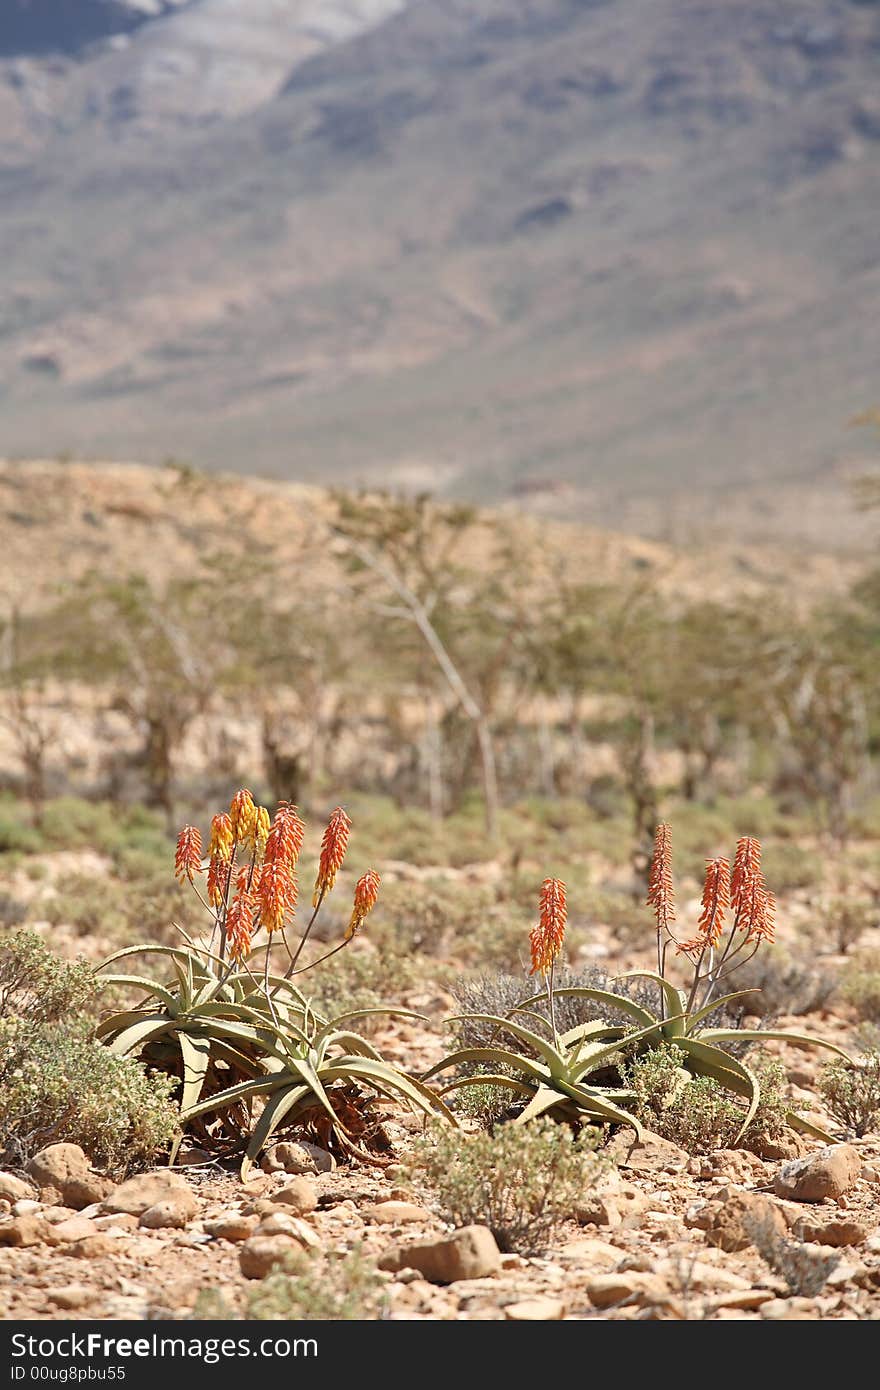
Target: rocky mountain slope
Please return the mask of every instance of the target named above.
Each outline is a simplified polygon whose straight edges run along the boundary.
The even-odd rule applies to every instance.
[[[747,534],[846,539],[852,522],[845,480],[871,456],[867,443],[845,423],[875,397],[880,331],[880,255],[873,229],[880,183],[880,6],[851,0],[747,0],[734,6],[686,0],[255,0],[103,5],[81,1],[63,12],[129,11],[130,31],[55,53],[2,42],[0,70],[0,450],[29,454],[68,450],[92,456],[191,457],[199,463],[300,479],[421,485],[489,500],[516,497],[542,509],[671,536],[699,523]]]

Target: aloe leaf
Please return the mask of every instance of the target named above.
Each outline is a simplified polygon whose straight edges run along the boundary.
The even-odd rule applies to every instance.
[[[526,1107],[521,1114],[517,1116],[514,1122],[517,1125],[525,1124],[541,1116],[555,1107],[566,1103],[567,1098],[556,1089],[545,1087],[539,1087]]]
[[[356,1076],[374,1084],[387,1086],[412,1100],[421,1109],[437,1109],[457,1128],[457,1121],[438,1094],[417,1078],[403,1073],[388,1064],[361,1057],[346,1057],[327,1066],[322,1073],[329,1079],[344,1079],[346,1075]]]
[[[279,1089],[290,1085],[292,1079],[284,1073],[275,1076],[265,1075],[235,1084],[200,1101],[189,1110],[181,1113],[181,1119],[186,1121],[211,1111],[223,1109],[239,1101],[261,1094],[271,1093]]]
[[[447,1056],[421,1074],[422,1081],[426,1081],[432,1076],[450,1067],[474,1061],[483,1061],[496,1065],[505,1065],[520,1073],[533,1077],[538,1084],[551,1078],[549,1070],[533,1059],[522,1056],[504,1049],[488,1047],[473,1047],[459,1050]]]
[[[308,1094],[311,1089],[309,1085],[289,1086],[278,1094],[273,1096],[267,1101],[255,1127],[247,1148],[240,1170],[241,1181],[245,1181],[250,1167],[275,1129],[295,1105]]]
[[[508,1019],[496,1015],[476,1013],[467,1015],[451,1017],[450,1022],[484,1022],[497,1025],[501,1030],[509,1033],[532,1048],[546,1063],[552,1074],[565,1067],[565,1059],[553,1045],[532,1031]]]
[[[620,1108],[605,1098],[604,1094],[595,1089],[584,1087],[561,1080],[559,1084],[561,1090],[578,1104],[579,1108],[603,1120],[632,1127],[641,1141],[643,1134],[642,1127],[634,1115]]]
[[[338,1046],[353,1054],[369,1057],[381,1062],[383,1058],[368,1040],[356,1033],[349,1031],[343,1031],[332,1034],[323,1041],[328,1046]]]
[[[170,1015],[173,1016],[178,1012],[179,1002],[176,996],[164,986],[145,977],[126,975],[101,976],[100,985],[118,985],[141,989],[161,1000],[166,1006]]]
[[[430,1023],[430,1019],[426,1015],[410,1010],[391,1007],[372,1007],[347,1011],[324,1023],[315,1034],[313,1041],[313,1046],[318,1046],[323,1039],[331,1034],[341,1022],[360,1017],[375,1015],[383,1015],[408,1018]]]
[[[816,1124],[794,1111],[789,1109],[786,1113],[786,1119],[789,1126],[798,1132],[818,1139],[826,1143],[831,1144],[838,1142],[833,1136]]]
[[[695,1013],[688,1015],[686,1031],[690,1034],[702,1020],[710,1016],[718,1009],[750,994],[761,992],[758,988],[745,989],[723,995],[705,1005]]]
[[[736,1077],[746,1089],[738,1092],[746,1095],[748,1102],[747,1112],[734,1141],[734,1147],[752,1122],[760,1100],[760,1087],[757,1077],[739,1060],[715,1047],[690,1037],[681,1037],[676,1040],[676,1045],[680,1047],[694,1064],[694,1069],[721,1081],[732,1089],[739,1089],[731,1084],[729,1076]]]
[[[572,997],[590,999],[614,1008],[632,1018],[643,1026],[659,1021],[650,1011],[625,997],[614,992],[587,987],[572,987],[553,989],[554,997]],[[526,999],[511,1012],[546,998],[546,993],[541,993]]]
[[[712,1043],[743,1041],[785,1041],[804,1048],[819,1047],[835,1053],[848,1062],[853,1063],[853,1058],[838,1046],[817,1037],[781,1030],[709,1029],[700,1034],[700,1040]]]
[[[207,1072],[211,1056],[211,1044],[208,1038],[191,1035],[184,1031],[180,1031],[177,1036],[183,1061],[183,1085],[181,1101],[181,1110],[185,1111],[190,1109],[198,1102]]]
[[[665,1025],[676,1023],[684,1016],[684,1000],[682,994],[672,983],[656,972],[641,970],[633,970],[620,975],[618,979],[623,980],[640,978],[652,980],[658,984],[662,989],[665,1001],[665,1008],[667,1016],[663,1021]],[[677,1036],[685,1030],[681,1024],[676,1031],[668,1033],[667,1036]]]
[[[108,1045],[110,1052],[118,1056],[123,1056],[139,1048],[151,1038],[165,1032],[173,1031],[173,1023],[166,1014],[153,1014],[141,1019],[123,1030]]]
[[[590,1037],[598,1037],[609,1032],[613,1032],[622,1035],[625,1031],[623,1025],[612,1025],[600,1020],[586,1023],[577,1026],[560,1035],[559,1040],[561,1044],[567,1046],[584,1040]]]

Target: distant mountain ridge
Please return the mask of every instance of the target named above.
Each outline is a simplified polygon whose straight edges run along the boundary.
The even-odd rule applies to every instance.
[[[64,449],[96,457],[192,457],[196,463],[317,481],[380,481],[529,506],[653,532],[724,521],[758,534],[849,532],[848,477],[871,461],[869,445],[846,421],[878,397],[880,249],[875,230],[880,194],[880,4],[838,0],[278,0],[192,0],[179,6],[68,0],[64,13],[129,10],[130,31],[51,58],[41,50],[0,59],[0,452],[43,455]]]

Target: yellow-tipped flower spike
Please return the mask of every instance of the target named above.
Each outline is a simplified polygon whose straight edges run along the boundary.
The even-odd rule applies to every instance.
[[[220,862],[229,863],[232,857],[234,839],[230,817],[225,812],[214,816],[211,823],[211,832],[209,852],[212,859],[216,859]]]
[[[285,864],[266,859],[262,868],[257,897],[261,925],[271,934],[283,928],[286,919],[293,916],[297,904],[298,886],[295,870]]]
[[[252,835],[256,813],[256,808],[250,791],[246,789],[240,789],[231,800],[229,814],[232,833],[235,841],[241,844],[249,841]]]
[[[286,865],[291,868],[295,867],[301,851],[306,826],[299,815],[297,807],[287,802],[280,802],[276,811],[269,834],[265,850],[265,857],[267,861]]]
[[[253,833],[254,849],[257,861],[261,861],[264,856],[270,830],[270,817],[267,808],[260,806],[256,811]]]
[[[357,882],[354,894],[353,908],[348,927],[343,940],[348,941],[358,932],[367,916],[371,912],[377,901],[380,882],[380,875],[373,869],[369,869]]]
[[[226,920],[226,939],[229,958],[238,963],[247,959],[250,954],[256,907],[256,900],[254,892],[240,888],[230,904]]]

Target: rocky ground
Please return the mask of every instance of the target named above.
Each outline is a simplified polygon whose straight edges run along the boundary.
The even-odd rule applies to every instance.
[[[765,1160],[735,1149],[696,1158],[654,1135],[634,1149],[621,1133],[613,1143],[617,1162],[539,1259],[500,1253],[490,1231],[478,1225],[454,1232],[431,1211],[429,1193],[401,1184],[401,1170],[339,1167],[327,1152],[305,1143],[279,1142],[245,1185],[236,1174],[195,1154],[183,1171],[158,1170],[117,1183],[94,1172],[76,1145],[53,1145],[34,1158],[26,1171],[0,1174],[0,1309],[4,1318],[182,1319],[191,1316],[202,1291],[219,1291],[229,1312],[243,1314],[249,1290],[290,1252],[348,1252],[360,1247],[378,1263],[390,1318],[551,1320],[596,1318],[752,1319],[877,1318],[880,1314],[880,1138],[826,1147],[793,1141],[788,1151],[802,1156]],[[819,1295],[802,1296],[768,1266],[751,1243],[749,1221],[763,1216],[795,1263],[825,1255],[834,1266]],[[400,1112],[390,1122],[398,1149],[405,1153],[414,1121]]]

